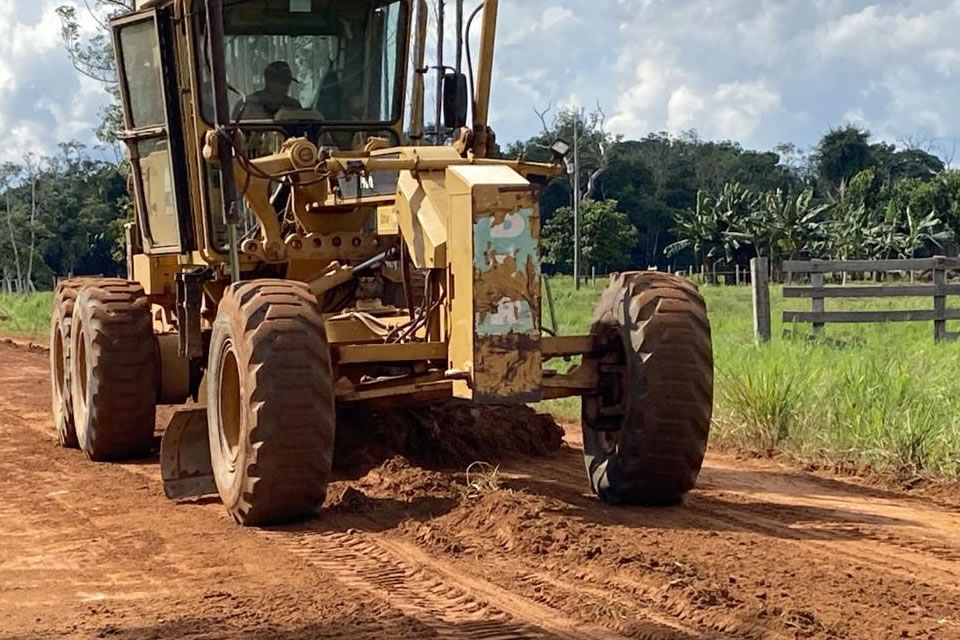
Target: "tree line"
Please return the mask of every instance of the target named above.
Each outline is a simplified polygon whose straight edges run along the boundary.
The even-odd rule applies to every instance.
[[[573,251],[572,201],[580,198],[582,262],[585,273],[593,266],[603,270],[655,267],[722,269],[747,266],[752,257],[769,257],[775,266],[786,259],[881,259],[957,253],[956,239],[960,233],[960,171],[948,169],[945,162],[924,145],[909,141],[896,145],[872,140],[869,131],[850,125],[829,130],[810,152],[786,143],[768,151],[754,151],[730,141],[704,141],[692,131],[679,134],[653,133],[640,140],[623,140],[604,131],[602,110],[591,114],[570,110],[560,111],[548,127],[542,111],[543,130],[535,137],[507,146],[502,156],[548,160],[550,142],[557,138],[571,141],[575,122],[580,134],[580,185],[590,183],[590,189],[573,194],[571,174],[552,179],[542,188],[544,260],[549,270],[572,273]]]
[[[99,158],[80,143],[70,142],[59,145],[58,153],[50,155],[25,153],[19,162],[4,162],[0,169],[0,292],[24,292],[51,288],[57,277],[85,274],[116,275],[124,262],[123,225],[127,219],[130,203],[123,165]]]
[[[871,140],[869,132],[849,125],[829,131],[809,153],[785,143],[770,151],[749,150],[732,141],[703,141],[693,131],[680,134],[653,133],[640,140],[625,140],[605,132],[603,112],[598,109],[592,114],[563,109],[547,124],[547,112],[541,112],[541,133],[503,148],[501,156],[543,161],[551,159],[550,145],[558,138],[571,141],[576,124],[580,145],[580,191],[574,194],[572,174],[558,176],[542,184],[543,256],[546,269],[570,274],[573,264],[573,198],[581,200],[582,271],[656,267],[723,269],[746,267],[753,256],[766,256],[776,265],[786,259],[824,258],[829,259],[903,258],[943,253],[955,256],[960,228],[960,171],[948,169],[940,157],[916,144],[893,145]],[[50,155],[24,154],[20,161],[0,164],[0,290],[27,291],[51,287],[56,278],[79,274],[117,275],[123,269],[123,225],[132,213],[124,163],[107,160],[105,153],[70,141]]]
[[[960,171],[952,170],[929,147],[910,140],[897,145],[873,141],[868,131],[850,125],[828,131],[811,151],[784,143],[768,151],[746,149],[734,141],[703,141],[694,130],[678,134],[652,133],[639,140],[628,140],[606,132],[604,112],[598,107],[590,114],[578,109],[535,110],[542,129],[535,136],[505,146],[502,157],[549,161],[557,138],[572,142],[576,129],[579,140],[579,181],[569,174],[550,179],[541,190],[543,257],[547,270],[570,273],[573,267],[573,201],[581,203],[581,263],[584,271],[634,268],[745,267],[753,256],[768,256],[774,265],[791,258],[885,258],[957,253],[956,239],[960,233]],[[92,152],[77,142],[67,142],[51,155],[24,154],[20,161],[0,164],[0,291],[26,291],[50,287],[56,278],[76,274],[117,274],[123,269],[123,224],[132,215],[124,162],[107,160],[103,149]],[[99,142],[117,150],[116,133],[121,126],[114,59],[109,42],[108,18],[132,11],[132,0],[92,0],[85,9],[105,28],[86,38],[75,6],[58,7],[64,48],[78,72],[103,84],[112,99],[96,132]]]

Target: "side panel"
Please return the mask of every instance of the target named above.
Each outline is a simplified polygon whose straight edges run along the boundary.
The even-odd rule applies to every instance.
[[[452,197],[448,244],[452,284],[449,301],[452,326],[450,353],[450,368],[469,372],[469,380],[457,381],[453,395],[491,403],[523,403],[540,400],[542,369],[540,346],[540,271],[538,250],[540,227],[539,211],[529,183],[509,167],[461,166],[448,169],[447,183]]]
[[[153,256],[142,254],[134,254],[132,261],[133,270],[129,275],[133,279],[141,283],[147,295],[163,295],[176,296],[175,276],[180,270],[177,255],[167,255]]]

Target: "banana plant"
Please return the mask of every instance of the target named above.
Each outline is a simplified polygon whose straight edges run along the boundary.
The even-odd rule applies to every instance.
[[[953,239],[954,235],[952,231],[943,229],[943,224],[936,212],[932,211],[925,216],[914,215],[909,204],[903,211],[898,238],[897,254],[899,258],[907,259],[914,257],[919,250],[930,244],[942,248],[943,244]]]
[[[716,200],[705,190],[698,190],[695,208],[682,211],[675,219],[675,226],[672,230],[677,237],[677,241],[665,247],[664,252],[666,256],[672,257],[685,250],[691,250],[694,254],[697,261],[706,269],[710,267],[710,258],[715,256],[721,243],[721,235],[720,222],[717,216]]]

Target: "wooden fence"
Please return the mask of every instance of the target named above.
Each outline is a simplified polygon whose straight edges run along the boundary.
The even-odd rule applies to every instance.
[[[934,258],[900,260],[808,261],[788,261],[783,263],[783,272],[789,276],[809,275],[810,286],[784,286],[783,293],[785,298],[811,299],[811,311],[783,311],[784,323],[806,323],[812,325],[814,334],[821,334],[828,323],[870,323],[932,321],[935,341],[956,340],[959,334],[947,332],[946,324],[948,320],[960,320],[960,308],[947,308],[947,296],[960,294],[960,285],[947,283],[947,271],[960,269],[960,258],[932,257]],[[932,308],[903,310],[859,311],[825,311],[825,299],[893,298],[894,297],[932,298]],[[886,273],[890,272],[929,273],[932,279],[929,284],[826,286],[824,275],[832,273]],[[756,278],[754,293],[755,300],[754,309],[755,332],[758,340],[767,342],[770,338],[768,281],[763,276]],[[767,268],[764,264],[759,266],[761,274]]]

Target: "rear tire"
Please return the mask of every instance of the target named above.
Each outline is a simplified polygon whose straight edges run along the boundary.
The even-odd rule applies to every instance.
[[[584,397],[582,419],[585,461],[591,487],[607,503],[656,506],[676,504],[695,485],[706,451],[713,404],[713,363],[710,326],[703,299],[695,285],[686,280],[668,274],[631,272],[615,275],[597,307],[591,333],[604,336],[616,348],[608,364],[620,370],[622,374],[602,385],[600,395]],[[603,390],[618,387],[612,394]]]
[[[117,279],[106,279],[85,283],[76,299],[72,314],[70,347],[72,408],[80,447],[92,461],[136,459],[148,455],[153,445],[156,403],[155,359],[156,349],[148,300],[140,284]]]
[[[319,306],[305,284],[281,280],[262,280],[231,285],[222,299],[212,333],[208,370],[208,425],[212,466],[219,494],[229,513],[242,525],[257,526],[305,519],[313,516],[323,503],[332,469],[335,431],[335,397],[331,359]]]
[[[71,326],[73,311],[77,295],[85,282],[81,280],[69,280],[58,283],[52,305],[50,332],[50,358],[52,413],[55,428],[60,446],[75,449],[79,447],[74,421],[71,397],[71,382],[72,378],[70,352]]]

